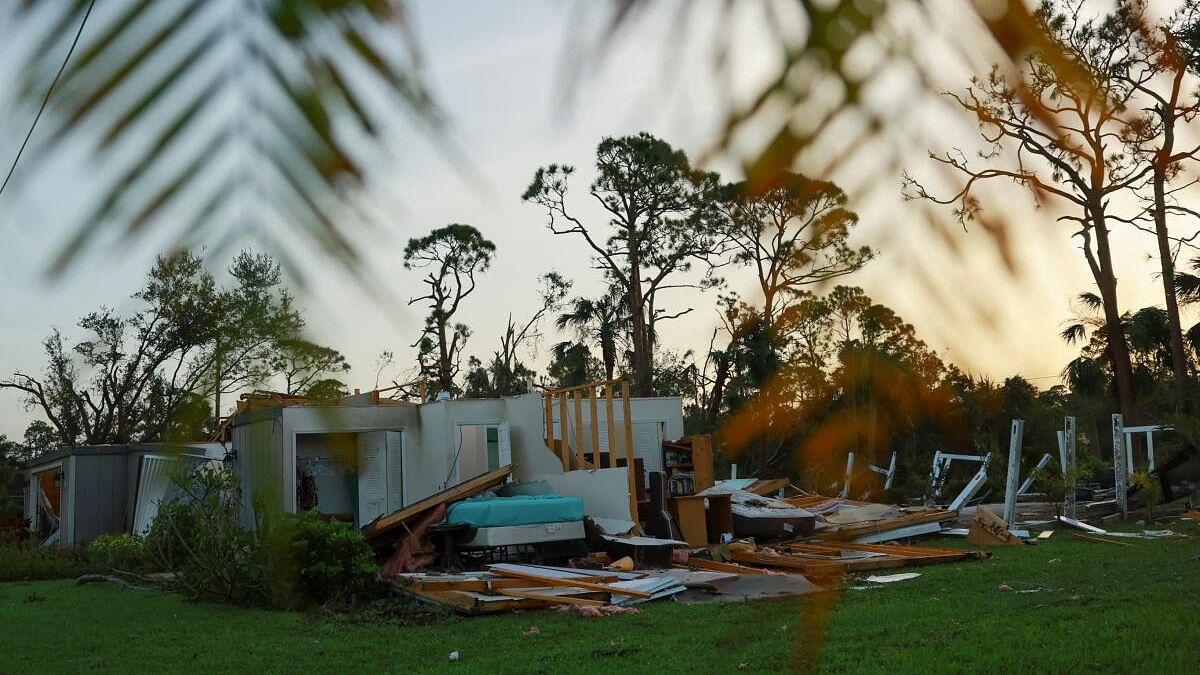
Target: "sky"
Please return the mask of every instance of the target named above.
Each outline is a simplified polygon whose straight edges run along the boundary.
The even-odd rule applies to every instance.
[[[308,283],[300,298],[313,339],[342,350],[353,367],[346,380],[351,388],[374,388],[379,352],[393,349],[396,363],[383,371],[381,384],[415,375],[413,344],[425,311],[406,302],[419,293],[418,273],[402,268],[402,249],[407,239],[452,222],[472,223],[497,245],[497,255],[479,290],[464,303],[462,318],[474,330],[467,353],[487,357],[510,314],[519,321],[534,310],[536,277],[552,268],[573,280],[577,294],[597,295],[602,286],[582,240],[548,233],[543,212],[519,199],[537,167],[564,162],[578,166],[573,198],[585,217],[599,216],[584,199],[596,145],[603,136],[649,131],[698,158],[713,148],[728,101],[739,102],[777,74],[779,63],[754,35],[763,27],[752,16],[727,27],[736,45],[729,98],[715,88],[705,38],[713,17],[700,11],[696,24],[682,24],[668,11],[644,17],[572,79],[567,64],[587,50],[600,16],[591,4],[524,0],[504,3],[420,0],[411,4],[427,80],[451,121],[449,137],[468,159],[469,167],[451,159],[427,137],[399,119],[390,131],[395,156],[371,167],[367,200],[388,225],[363,244],[362,274],[378,293],[370,293],[335,263],[315,252],[302,260]],[[1018,372],[1043,387],[1058,383],[1058,372],[1076,353],[1057,336],[1073,313],[1071,297],[1092,287],[1083,258],[1048,209],[1036,210],[1016,193],[997,191],[989,205],[1007,216],[1014,268],[1005,265],[983,228],[931,228],[923,208],[901,199],[898,170],[850,193],[861,222],[852,241],[877,248],[877,259],[845,282],[860,286],[915,326],[920,337],[966,371],[999,379]],[[68,147],[17,180],[16,188],[0,198],[0,374],[42,370],[41,341],[54,326],[70,335],[77,318],[101,305],[127,309],[156,253],[170,243],[161,236],[102,241],[59,278],[48,278],[47,268],[96,189],[91,173],[104,167],[83,149]],[[972,142],[969,125],[935,103],[904,115],[900,157],[917,174],[929,169],[922,150]],[[19,52],[30,39],[0,16],[0,160],[7,169],[34,110],[12,105]],[[1131,308],[1159,302],[1152,238],[1123,231],[1116,236],[1122,304]],[[680,291],[671,304],[695,310],[664,329],[664,342],[675,349],[705,350],[717,321],[714,295]],[[15,392],[0,391],[0,433],[19,438],[31,417]],[[973,66],[986,65],[985,52],[942,69],[947,89],[966,82]],[[902,99],[910,80],[901,72],[876,94],[882,107]],[[537,351],[522,355],[527,362],[544,369],[547,346],[564,338],[547,325]],[[735,157],[718,154],[706,166],[738,179]],[[750,276],[726,272],[729,288],[754,296]],[[935,39],[918,46],[933,58],[946,58]]]

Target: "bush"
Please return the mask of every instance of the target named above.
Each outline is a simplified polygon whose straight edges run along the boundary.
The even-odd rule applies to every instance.
[[[203,599],[238,604],[256,604],[262,600],[262,567],[257,560],[256,543],[252,534],[240,525],[241,498],[238,478],[229,468],[204,468],[193,472],[182,468],[171,478],[180,491],[179,495],[161,506],[144,543],[148,562],[158,569],[172,572],[177,588],[190,599]]]
[[[324,520],[316,510],[298,514],[281,514],[267,521],[264,534],[265,570],[271,603],[278,608],[293,609],[319,604],[351,603],[367,594],[375,583],[377,569],[372,551],[361,532],[347,523],[335,520]]]
[[[99,573],[104,571],[104,566],[91,559],[86,553],[75,551],[32,545],[22,545],[0,542],[0,582],[74,578],[84,574]]]
[[[179,488],[180,496],[161,506],[143,545],[145,558],[158,569],[174,572],[176,587],[189,598],[248,605],[268,603],[278,608],[295,609],[316,605],[353,604],[377,592],[373,554],[361,532],[344,522],[323,520],[316,511],[302,514],[260,514],[260,537],[241,526],[239,518],[242,504],[238,478],[227,468],[180,472],[171,478]],[[105,541],[103,551],[132,555],[136,543]]]
[[[143,541],[139,538],[127,533],[113,533],[101,535],[88,544],[87,551],[91,559],[112,571],[131,572],[140,572],[149,571],[152,567],[147,561]]]

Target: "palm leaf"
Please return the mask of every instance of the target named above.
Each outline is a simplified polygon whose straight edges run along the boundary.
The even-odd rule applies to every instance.
[[[442,116],[420,77],[402,0],[253,0],[215,3],[208,0],[107,0],[103,20],[91,20],[51,102],[53,115],[39,131],[51,156],[70,139],[93,146],[104,187],[56,259],[53,270],[62,271],[101,234],[115,229],[127,235],[165,227],[186,211],[178,236],[189,245],[230,237],[228,209],[251,215],[237,222],[238,235],[257,242],[297,240],[350,265],[360,254],[350,230],[367,217],[354,203],[365,181],[363,168],[386,150],[384,120],[400,111],[420,121],[429,132],[440,133]],[[58,5],[27,1],[17,13],[29,30],[42,30],[21,65],[28,76],[21,89],[28,100],[38,100],[64,55],[63,38],[77,27],[89,2],[76,0]],[[361,90],[385,93],[365,105]],[[278,236],[280,227],[297,231],[298,237]],[[405,43],[408,52],[383,47]]]

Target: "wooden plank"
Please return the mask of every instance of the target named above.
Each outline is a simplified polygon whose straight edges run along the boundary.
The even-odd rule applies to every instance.
[[[567,403],[566,394],[559,394],[559,427],[561,448],[561,454],[564,471],[571,471],[570,451],[568,441],[568,426]]]
[[[1084,534],[1076,532],[1072,535],[1077,538],[1101,543],[1105,543],[1129,547],[1133,545],[1126,542],[1122,542]]]
[[[392,514],[380,517],[362,529],[368,539],[373,538],[409,520],[426,512],[440,504],[453,502],[473,495],[503,482],[512,471],[512,466],[506,466],[460,484],[454,487],[431,496]]]
[[[499,591],[499,593],[506,596],[546,602],[552,604],[565,604],[591,606],[603,606],[608,604],[608,601],[567,595],[550,595],[513,589],[504,589]]]
[[[609,455],[609,468],[616,468],[617,464],[616,441],[613,402],[613,384],[611,381],[605,384],[605,400],[607,428],[607,447]]]
[[[626,380],[622,380],[622,393],[624,428],[625,451],[627,466],[628,483],[630,506],[630,511],[636,523],[637,515],[637,483],[634,456],[630,395],[630,383]]]
[[[546,445],[553,452],[554,448],[553,411],[552,395],[547,392],[544,396],[545,426],[545,433]]]
[[[414,591],[406,589],[425,600],[451,607],[462,614],[475,615],[504,612],[527,609],[537,609],[550,606],[543,601],[530,599],[511,598],[511,600],[491,602],[481,602],[476,598],[464,592],[454,591]]]
[[[415,590],[428,591],[442,591],[449,590],[479,592],[493,592],[508,589],[526,589],[538,587],[538,583],[530,580],[513,578],[478,578],[468,579],[464,578],[446,579],[431,578],[427,579],[412,579],[396,578],[394,582],[397,586],[410,587]],[[611,583],[621,580],[616,576],[580,576],[570,578],[598,583]]]
[[[784,479],[775,479],[759,480],[743,489],[749,492],[762,496],[777,492],[779,490],[790,486],[790,479]]]
[[[922,511],[903,515],[899,517],[885,520],[873,521],[855,525],[843,525],[834,530],[812,534],[812,538],[820,540],[848,540],[871,534],[885,533],[913,525],[941,522],[957,518],[957,512],[943,509],[930,509]]]
[[[770,573],[759,568],[751,567],[728,563],[719,562],[701,558],[689,558],[686,564],[674,566],[686,569],[699,569],[717,572],[723,572],[756,575],[763,575]]]
[[[648,599],[652,597],[651,593],[629,589],[617,588],[594,582],[574,579],[564,579],[544,576],[523,571],[508,569],[498,569],[494,572],[510,577],[529,580],[538,582],[541,586],[559,586],[584,589],[598,592],[622,595]]]
[[[934,557],[962,553],[957,549],[952,549],[862,544],[842,543],[828,545],[806,544],[791,544],[780,547],[776,547],[787,551],[837,555],[844,551],[879,553],[900,557]]]
[[[732,556],[735,561],[797,570],[805,574],[833,574],[934,564],[974,559],[978,558],[974,552],[943,550],[937,555],[914,557],[891,556],[846,560],[816,560],[784,556],[765,556],[754,552],[744,551],[733,551]]]
[[[592,458],[592,468],[597,469],[601,468],[601,457],[598,422],[598,413],[597,406],[598,400],[593,389],[586,390],[590,411]]]
[[[579,392],[575,392],[572,397],[574,405],[575,445],[575,451],[577,462],[576,468],[582,469],[586,467],[583,428],[582,405],[582,399]]]

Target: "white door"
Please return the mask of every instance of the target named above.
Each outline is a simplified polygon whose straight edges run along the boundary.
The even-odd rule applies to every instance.
[[[359,433],[357,439],[358,516],[356,525],[360,527],[385,514],[388,504],[387,437],[385,431]]]
[[[508,422],[503,422],[498,427],[499,461],[499,466],[498,468],[511,465],[512,461],[512,453],[510,437],[510,428]]]
[[[387,513],[396,512],[405,506],[404,496],[403,453],[402,432],[396,431],[385,431],[386,457],[387,503]]]

